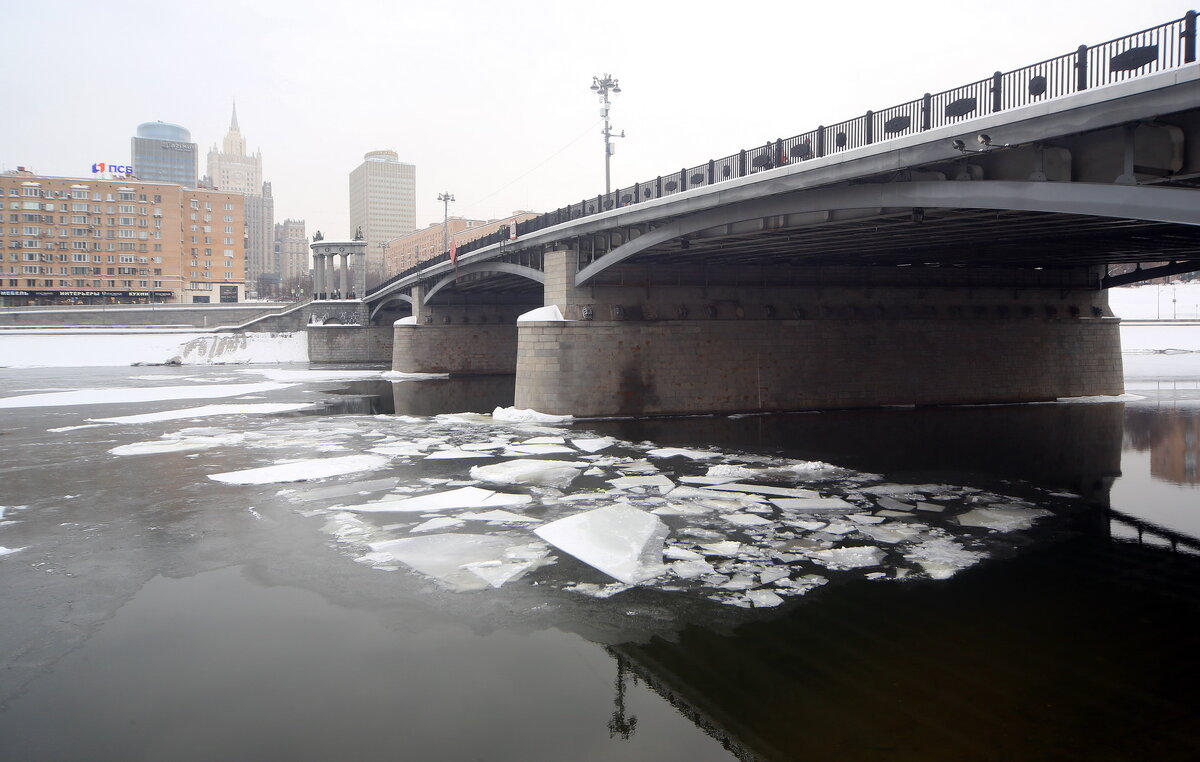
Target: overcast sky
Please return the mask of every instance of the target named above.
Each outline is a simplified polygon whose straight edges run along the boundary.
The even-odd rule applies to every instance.
[[[88,176],[93,162],[127,163],[137,124],[155,119],[184,125],[199,145],[201,175],[208,149],[225,136],[234,99],[249,150],[262,150],[266,180],[273,182],[276,219],[301,218],[330,237],[348,236],[348,174],[369,150],[391,149],[417,168],[417,226],[442,219],[439,191],[456,195],[451,214],[484,218],[504,216],[517,209],[545,210],[603,192],[603,153],[598,99],[589,89],[593,76],[611,72],[622,85],[611,110],[614,129],[625,131],[612,162],[615,188],[763,143],[1035,62],[1180,17],[1189,6],[1162,0],[1128,2],[1061,0],[871,2],[678,2],[611,0],[596,2],[378,2],[288,0],[284,2],[8,2],[0,3],[6,50],[1,68],[0,171],[22,165],[49,176]]]

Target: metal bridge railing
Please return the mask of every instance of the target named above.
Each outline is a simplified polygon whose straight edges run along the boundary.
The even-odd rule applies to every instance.
[[[998,72],[988,78],[860,116],[699,164],[575,203],[516,224],[517,237],[569,221],[749,175],[812,158],[829,155],[1011,109],[1190,64],[1196,63],[1197,12],[1189,11],[1181,18],[1094,46],[1081,46],[1074,51],[1009,72]],[[368,296],[429,266],[449,260],[448,251],[405,270],[367,292]],[[460,256],[507,239],[503,232],[472,240],[458,247]]]

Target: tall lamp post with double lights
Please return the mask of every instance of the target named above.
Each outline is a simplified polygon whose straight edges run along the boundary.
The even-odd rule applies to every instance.
[[[443,192],[438,195],[438,201],[443,202],[444,206],[443,246],[443,252],[449,252],[449,245],[448,214],[448,207],[449,203],[455,201],[454,196],[448,192]]]
[[[606,73],[601,77],[593,77],[593,83],[590,89],[598,95],[602,103],[601,114],[604,120],[604,127],[602,133],[604,138],[605,164],[605,195],[609,194],[611,190],[610,171],[610,161],[614,148],[611,139],[615,137],[626,137],[623,130],[618,134],[614,134],[611,128],[609,117],[610,104],[609,93],[617,94],[621,92],[617,79]]]

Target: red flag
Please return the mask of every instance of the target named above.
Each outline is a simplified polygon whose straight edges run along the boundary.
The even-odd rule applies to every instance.
[[[452,265],[457,269],[457,242],[452,239],[450,246],[449,254]]]

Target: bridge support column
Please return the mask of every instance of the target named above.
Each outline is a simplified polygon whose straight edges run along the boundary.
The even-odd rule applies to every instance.
[[[963,307],[951,303],[888,307],[873,317],[864,310],[811,308],[801,317],[788,318],[740,307],[737,315],[688,319],[527,322],[520,323],[515,405],[548,413],[587,416],[721,413],[915,405],[1027,402],[1075,396],[1122,394],[1123,389],[1118,320],[1107,315],[1103,292],[1083,292],[1051,316],[1047,310],[1027,311],[1004,303]]]
[[[583,320],[583,307],[590,304],[589,291],[575,287],[575,278],[578,271],[578,251],[565,246],[544,252],[543,263],[545,275],[544,288],[544,306],[556,305],[568,320]]]

